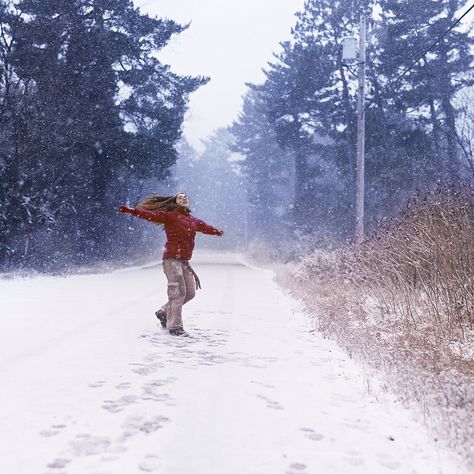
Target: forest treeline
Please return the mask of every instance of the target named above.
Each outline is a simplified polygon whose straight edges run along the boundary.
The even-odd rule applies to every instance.
[[[175,146],[181,136],[181,128],[189,94],[207,82],[208,78],[179,76],[158,60],[156,54],[171,38],[188,28],[173,21],[150,17],[134,7],[132,0],[0,0],[0,263],[7,268],[23,265],[49,267],[81,264],[94,260],[108,259],[121,251],[120,243],[128,229],[116,212],[117,205],[131,196],[137,197],[145,180],[150,177],[162,179],[169,175],[177,157]]]
[[[474,78],[471,70],[473,38],[466,25],[459,24],[445,34],[465,10],[465,2],[457,0],[306,0],[302,11],[297,13],[297,20],[289,40],[281,44],[281,50],[264,69],[265,79],[261,84],[249,84],[242,112],[230,129],[235,138],[234,149],[245,156],[244,167],[253,201],[250,212],[257,239],[280,241],[296,231],[301,238],[308,234],[312,243],[327,244],[342,243],[353,237],[355,222],[355,190],[357,123],[357,63],[345,64],[342,57],[342,39],[348,36],[358,36],[360,14],[366,12],[369,25],[367,52],[366,120],[366,224],[370,230],[386,218],[393,216],[416,191],[428,189],[441,183],[457,184],[472,182],[474,175],[472,140],[473,121],[471,92]],[[421,60],[400,77],[421,56]],[[436,46],[423,55],[436,42]]]
[[[466,7],[460,0],[306,0],[287,41],[283,42],[271,62],[264,66],[265,80],[248,86],[240,115],[227,130],[218,130],[207,142],[201,156],[180,139],[189,95],[207,82],[209,78],[179,76],[158,60],[157,52],[188,27],[169,20],[150,17],[134,7],[132,0],[0,0],[0,264],[4,269],[22,266],[46,269],[112,259],[140,240],[139,224],[128,224],[116,211],[117,203],[129,202],[132,206],[151,189],[175,189],[177,184],[190,195],[200,216],[228,229],[233,242],[265,241],[278,249],[306,245],[338,245],[352,238],[355,223],[356,121],[357,64],[342,61],[342,38],[357,35],[360,13],[365,12],[369,21],[366,102],[366,222],[368,230],[395,214],[416,191],[445,183],[453,185],[472,182],[474,175],[474,131],[472,55],[473,39],[467,23],[459,24],[446,33]]]

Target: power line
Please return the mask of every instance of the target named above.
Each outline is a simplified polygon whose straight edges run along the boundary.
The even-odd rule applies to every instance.
[[[447,29],[430,47],[426,50],[407,68],[391,83],[386,87],[391,88],[408,72],[429,52],[457,25],[474,7],[474,2],[466,12]]]
[[[396,17],[400,16],[400,13],[408,6],[409,2],[410,1],[406,1],[406,3],[402,4],[398,10],[394,15],[394,17]]]

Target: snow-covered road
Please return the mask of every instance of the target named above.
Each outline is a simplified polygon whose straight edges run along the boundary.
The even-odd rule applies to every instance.
[[[390,396],[377,392],[369,394],[362,370],[331,342],[310,331],[295,303],[275,285],[271,272],[246,265],[234,254],[197,255],[193,261],[204,287],[184,309],[185,326],[193,338],[178,338],[167,335],[158,326],[153,313],[165,296],[165,279],[160,265],[119,271],[108,274],[9,280],[0,281],[0,474],[130,474],[147,472],[169,474],[270,474],[431,473],[458,474],[464,471]]]

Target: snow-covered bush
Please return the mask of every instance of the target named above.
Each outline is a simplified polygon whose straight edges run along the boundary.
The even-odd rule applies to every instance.
[[[303,257],[299,265],[289,274],[280,274],[280,280],[304,302],[318,330],[335,340],[362,363],[383,373],[388,386],[406,403],[416,402],[438,438],[448,443],[470,463],[474,463],[472,414],[474,410],[474,210],[474,195],[469,189],[456,190],[440,187],[434,192],[419,196],[411,201],[398,217],[388,222],[360,246],[349,246],[332,252],[317,250]]]

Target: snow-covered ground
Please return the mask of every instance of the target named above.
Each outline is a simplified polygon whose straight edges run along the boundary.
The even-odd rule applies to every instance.
[[[271,272],[243,264],[237,255],[207,254],[192,259],[204,287],[184,309],[184,321],[191,338],[173,338],[159,328],[153,312],[164,302],[165,280],[160,264],[105,274],[8,280],[0,281],[0,474],[130,474],[144,472],[171,474],[236,474],[427,473],[459,474],[465,472],[413,417],[388,395],[377,391],[369,394],[363,371],[331,342],[310,331],[295,302],[275,285]]]

